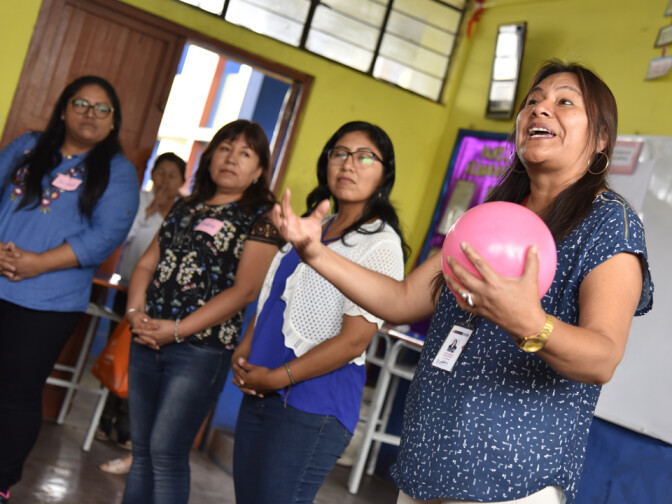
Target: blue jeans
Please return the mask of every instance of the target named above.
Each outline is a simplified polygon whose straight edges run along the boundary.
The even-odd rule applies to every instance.
[[[156,351],[132,341],[129,364],[129,405],[131,438],[133,445],[133,463],[128,477],[123,500],[123,504],[187,504],[190,487],[189,457],[191,446],[208,412],[219,396],[228,372],[232,352],[223,349],[193,345],[187,342],[180,344],[168,344]]]
[[[335,417],[304,412],[283,403],[280,395],[273,393],[262,399],[247,395],[243,398],[236,426],[234,448],[234,464],[233,468],[236,500],[236,504],[276,504],[311,503],[322,484],[349,443],[352,435]]]

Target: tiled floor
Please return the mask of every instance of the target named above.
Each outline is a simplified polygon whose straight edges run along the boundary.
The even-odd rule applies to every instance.
[[[123,456],[129,453],[108,442],[94,441],[91,451],[87,453],[81,449],[92,404],[84,393],[79,393],[65,424],[61,427],[50,421],[44,421],[38,442],[25,465],[22,482],[12,488],[11,504],[120,504],[126,477],[107,474],[98,469],[99,464],[112,458]],[[337,466],[319,492],[315,502],[319,504],[369,504],[396,503],[396,490],[391,483],[379,477],[364,476],[358,495],[349,494],[346,488],[349,469]],[[193,451],[191,459],[192,478],[190,504],[231,504],[235,503],[232,478],[204,453]]]

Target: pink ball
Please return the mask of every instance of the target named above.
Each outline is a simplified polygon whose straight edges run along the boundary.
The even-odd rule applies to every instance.
[[[527,251],[534,244],[538,244],[539,268],[539,297],[542,298],[551,286],[555,273],[557,262],[557,255],[555,243],[550,231],[541,218],[533,212],[521,205],[508,202],[490,202],[473,207],[462,215],[451,228],[445,238],[442,249],[443,267],[444,274],[449,274],[454,277],[446,262],[446,256],[453,257],[470,272],[480,277],[475,268],[459,247],[461,242],[468,242],[498,274],[508,277],[517,277],[523,274]]]

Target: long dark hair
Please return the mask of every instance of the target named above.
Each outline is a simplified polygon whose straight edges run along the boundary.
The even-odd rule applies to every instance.
[[[111,159],[117,154],[122,152],[119,136],[121,124],[121,106],[114,87],[107,81],[101,77],[89,75],[77,78],[64,88],[55,106],[46,129],[40,136],[35,147],[17,163],[10,180],[17,179],[21,168],[28,167],[23,182],[23,196],[17,209],[31,205],[33,209],[39,204],[42,194],[42,179],[60,163],[62,158],[60,150],[64,142],[66,131],[62,117],[71,98],[85,86],[97,85],[105,91],[113,107],[113,126],[108,135],[88,152],[83,162],[85,169],[84,188],[80,195],[78,204],[80,213],[90,219],[96,204],[106,189],[109,182]]]
[[[259,165],[262,169],[262,174],[256,182],[249,185],[238,204],[241,210],[249,213],[254,211],[265,203],[274,203],[275,199],[269,188],[270,180],[270,152],[268,139],[261,126],[254,122],[240,119],[229,123],[218,130],[202,154],[194,179],[192,194],[187,199],[188,204],[194,204],[207,201],[216,194],[217,188],[211,177],[209,168],[215,151],[220,144],[225,141],[234,141],[243,135],[247,143],[259,157]]]
[[[371,232],[361,229],[362,225],[373,219],[378,219],[393,228],[400,237],[405,261],[410,253],[410,248],[403,238],[398,217],[394,208],[389,199],[395,180],[395,158],[393,144],[386,132],[381,128],[368,122],[360,121],[352,121],[341,126],[332,136],[325,145],[318,160],[317,166],[318,186],[307,196],[307,211],[305,215],[311,214],[319,203],[325,199],[332,199],[334,211],[338,212],[338,202],[329,189],[327,179],[328,151],[333,148],[342,137],[351,132],[364,132],[376,146],[382,157],[383,177],[380,185],[369,198],[364,207],[362,215],[357,221],[343,231],[342,239],[345,243],[344,238],[347,233],[355,231],[365,234],[375,233],[382,229],[382,223],[379,229]]]
[[[517,114],[524,108],[530,93],[541,81],[556,73],[571,73],[576,75],[585,105],[590,134],[587,149],[591,149],[595,154],[587,170],[581,178],[561,192],[551,204],[543,216],[557,243],[570,233],[590,212],[595,194],[601,189],[610,189],[606,180],[607,172],[607,159],[611,159],[617,135],[617,106],[614,96],[606,84],[593,72],[580,64],[553,59],[544,63],[535,75],[528,91],[518,108]],[[503,175],[502,179],[490,194],[488,201],[507,201],[522,203],[530,191],[530,180],[526,169],[516,154],[510,167]],[[606,139],[606,147],[601,151],[597,152],[600,139]],[[515,146],[516,134],[515,127],[509,139]]]

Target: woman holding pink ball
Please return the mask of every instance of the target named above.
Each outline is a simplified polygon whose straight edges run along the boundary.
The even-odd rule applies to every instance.
[[[527,504],[573,504],[582,470],[588,434],[601,385],[609,381],[622,357],[633,317],[651,309],[653,290],[642,223],[626,202],[610,189],[605,178],[617,135],[617,107],[612,93],[601,79],[582,65],[551,60],[540,68],[519,108],[512,140],[517,150],[510,167],[488,199],[522,204],[540,216],[549,228],[557,246],[557,270],[549,291],[540,300],[538,277],[539,263],[536,244],[528,249],[523,275],[512,278],[501,275],[466,241],[460,247],[479,275],[471,273],[451,256],[445,260],[452,274],[442,274],[441,253],[428,259],[401,282],[360,269],[319,244],[319,222],[327,207],[321,207],[308,218],[298,219],[290,210],[288,193],[274,210],[274,221],[284,238],[292,242],[302,259],[355,302],[376,315],[394,323],[407,323],[433,315],[420,361],[407,396],[400,452],[391,474],[400,491],[398,503],[424,503],[523,502]],[[450,359],[439,358],[443,348],[452,342],[456,333],[470,342]]]

